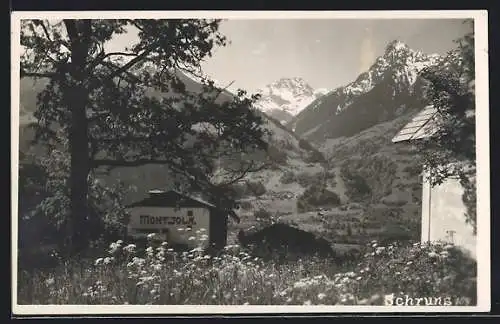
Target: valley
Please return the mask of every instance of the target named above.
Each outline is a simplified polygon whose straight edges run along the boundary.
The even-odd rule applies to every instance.
[[[419,236],[421,187],[418,176],[420,171],[416,153],[411,147],[393,144],[391,139],[422,105],[421,85],[414,66],[431,64],[439,58],[410,50],[406,45],[395,42],[389,44],[383,57],[378,58],[368,72],[360,75],[357,80],[343,88],[330,91],[323,89],[313,90],[302,78],[283,78],[259,91],[262,96],[255,106],[264,117],[266,127],[272,134],[268,141],[272,150],[256,159],[267,159],[272,155],[272,167],[249,175],[240,181],[259,184],[265,191],[258,196],[240,196],[241,207],[237,212],[241,220],[239,224],[229,222],[228,242],[237,244],[236,233],[241,229],[245,230],[272,222],[284,222],[326,238],[335,245],[363,245],[373,240],[416,240]],[[134,168],[118,168],[100,178],[111,186],[118,180],[131,188],[125,192],[124,202],[129,203],[144,198],[148,190],[159,188],[168,189],[176,180],[175,175],[164,165],[145,165]],[[32,135],[26,125],[35,110],[36,95],[44,86],[23,81],[21,92],[21,149],[28,147],[25,143]],[[307,203],[305,193],[316,195],[324,190],[336,199],[332,204],[328,201]],[[200,91],[200,87],[194,79],[181,74],[190,91]],[[229,100],[233,94],[226,91],[222,100]],[[223,170],[228,162],[223,160],[219,166]],[[265,216],[257,219],[255,215],[263,212]],[[162,94],[152,93],[156,97]]]

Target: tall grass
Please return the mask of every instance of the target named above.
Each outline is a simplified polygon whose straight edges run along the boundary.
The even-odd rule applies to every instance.
[[[18,304],[176,304],[235,305],[249,304],[272,305],[299,305],[306,304],[341,305],[383,305],[385,296],[392,295],[406,295],[416,297],[442,297],[472,305],[476,303],[476,264],[455,246],[442,244],[422,245],[418,244],[404,247],[391,246],[382,247],[373,242],[368,246],[368,251],[349,272],[328,259],[308,258],[282,263],[262,260],[249,254],[237,245],[226,247],[223,253],[217,256],[206,254],[199,248],[180,253],[173,250],[165,243],[150,242],[145,251],[139,251],[135,245],[118,241],[111,244],[107,254],[87,264],[69,261],[53,270],[20,271],[18,279]]]

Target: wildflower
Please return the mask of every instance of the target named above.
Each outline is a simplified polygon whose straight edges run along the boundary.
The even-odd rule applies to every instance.
[[[310,300],[308,300],[304,302],[303,305],[311,305],[312,304]]]
[[[108,257],[104,258],[104,259],[103,263],[106,264],[106,265],[111,263],[114,259],[113,257]]]
[[[323,293],[319,293],[317,297],[319,300],[323,300],[326,296],[327,295]]]
[[[153,248],[152,247],[148,247],[146,250],[146,251],[148,254],[153,253]]]
[[[98,258],[97,260],[96,258],[95,264],[96,266],[100,264],[103,260],[103,258]]]
[[[55,283],[55,279],[53,278],[48,278],[45,282],[47,286],[50,286],[54,284]]]
[[[289,289],[286,289],[282,291],[278,294],[283,297],[289,292]]]
[[[449,253],[447,251],[443,251],[440,253],[441,257],[445,258],[449,256]]]
[[[308,285],[304,282],[299,281],[299,282],[294,283],[294,288],[297,289],[305,288]]]
[[[179,228],[176,230],[180,232],[184,231],[184,228]]]
[[[377,247],[376,251],[375,252],[377,255],[382,253],[385,249],[385,247]]]
[[[358,281],[362,279],[362,278],[363,277],[359,276],[355,279]]]
[[[414,262],[410,261],[409,261],[405,264],[410,265]]]
[[[450,244],[445,245],[443,248],[446,250],[452,249],[454,246],[455,245],[448,243]]]
[[[124,248],[125,251],[129,253],[131,253],[135,251],[136,247],[136,245],[134,244],[130,244],[125,247]]]
[[[188,238],[189,241],[193,241],[197,239],[193,236],[192,236]]]
[[[123,244],[123,241],[122,240],[118,240],[115,242],[119,245]]]
[[[109,247],[109,251],[110,253],[114,253],[120,248],[120,244],[118,244],[114,242],[115,243],[111,243]]]
[[[434,252],[429,252],[428,256],[431,258],[433,258],[437,257],[437,254]]]
[[[249,305],[249,302],[246,302],[242,305]]]
[[[147,239],[152,239],[157,235],[155,233],[151,233],[147,235]]]

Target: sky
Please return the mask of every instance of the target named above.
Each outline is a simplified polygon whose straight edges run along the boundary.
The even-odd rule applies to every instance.
[[[247,19],[243,20],[229,20],[222,22],[220,30],[231,43],[225,47],[216,49],[212,57],[203,62],[202,67],[205,73],[223,85],[234,82],[230,89],[242,88],[250,92],[285,77],[302,77],[314,88],[324,88],[333,89],[355,80],[360,73],[367,70],[379,55],[383,55],[386,45],[393,40],[399,40],[407,44],[413,49],[428,53],[444,54],[457,46],[453,41],[468,32],[470,27],[460,19],[286,19]],[[128,35],[112,41],[122,44],[127,41]]]

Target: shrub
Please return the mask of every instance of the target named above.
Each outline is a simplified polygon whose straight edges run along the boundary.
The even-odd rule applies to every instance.
[[[280,182],[284,184],[289,184],[294,182],[295,180],[296,182],[296,177],[294,173],[291,171],[285,171],[280,179]]]
[[[271,161],[279,165],[286,165],[287,163],[288,157],[286,153],[287,152],[282,151],[277,148],[273,146],[269,146],[268,149],[268,155]]]
[[[310,163],[322,163],[326,161],[326,160],[323,154],[320,152],[316,150],[314,150],[306,157],[305,162]]]
[[[315,151],[315,148],[307,141],[303,139],[300,139],[299,142],[299,147],[302,149],[309,151]]]
[[[260,220],[264,220],[262,221],[268,220],[272,217],[271,213],[268,211],[262,208],[260,208],[260,209],[254,212],[254,215],[255,219]]]
[[[246,186],[246,190],[247,194],[249,194],[254,195],[258,197],[264,195],[267,191],[266,187],[260,182],[248,182]]]
[[[247,201],[241,201],[239,204],[242,209],[247,210],[251,209],[252,207],[252,206],[251,202]]]
[[[340,268],[330,260],[310,257],[280,264],[274,261],[264,261],[238,246],[228,246],[216,256],[206,254],[199,249],[178,253],[165,244],[150,243],[143,251],[133,245],[119,241],[111,244],[108,253],[97,259],[89,262],[69,262],[52,271],[39,271],[35,273],[20,272],[19,278],[18,300],[20,304],[94,304],[109,305],[130,304],[197,305],[201,304],[228,305],[258,304],[263,305],[385,305],[385,301],[401,297],[404,302],[416,303],[419,297],[421,307],[432,297],[434,304],[450,302],[456,305],[476,305],[476,285],[477,269],[476,262],[452,245],[441,244],[400,246],[396,245],[381,246],[372,241],[361,261],[350,268]]]
[[[341,171],[341,175],[345,185],[346,189],[346,193],[352,201],[356,202],[360,202],[365,200],[370,197],[372,191],[364,177],[359,174],[355,173],[351,171],[347,168],[343,167]]]
[[[324,186],[318,185],[313,185],[306,189],[302,195],[298,197],[297,203],[297,207],[300,212],[303,212],[309,210],[313,207],[326,206],[336,206],[340,205],[341,201],[339,196],[334,192],[327,190]]]

